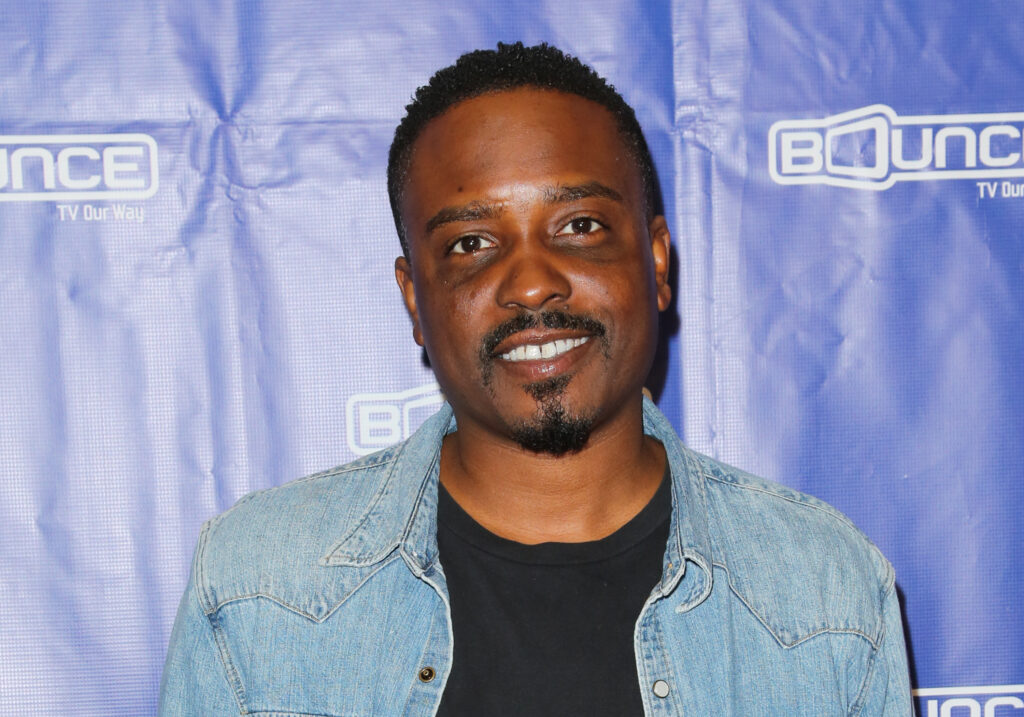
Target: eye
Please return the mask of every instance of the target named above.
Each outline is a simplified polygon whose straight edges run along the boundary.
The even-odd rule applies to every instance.
[[[555,235],[557,236],[574,235],[583,235],[592,233],[604,228],[604,225],[590,217],[578,217],[573,219],[559,230]]]
[[[495,245],[494,240],[478,235],[468,235],[459,238],[451,245],[448,251],[453,254],[467,254],[491,247]]]

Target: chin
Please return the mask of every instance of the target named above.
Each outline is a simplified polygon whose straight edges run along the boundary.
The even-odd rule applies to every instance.
[[[590,436],[594,421],[592,416],[571,415],[563,406],[556,392],[552,397],[539,402],[537,414],[530,420],[513,424],[511,428],[511,436],[515,442],[527,451],[557,456],[578,452],[584,448]]]

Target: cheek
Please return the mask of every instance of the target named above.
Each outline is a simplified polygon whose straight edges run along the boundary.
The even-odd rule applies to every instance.
[[[570,301],[571,308],[590,314],[608,326],[613,353],[623,356],[647,353],[657,337],[657,295],[656,286],[652,276],[637,265],[629,271],[615,271],[578,277],[577,282],[577,301]]]
[[[458,317],[462,318],[471,317],[479,313],[484,309],[481,300],[481,292],[477,291],[460,291],[452,300],[449,309],[454,318]]]
[[[575,295],[578,299],[580,309],[585,311],[588,307],[606,312],[621,322],[623,317],[638,316],[640,311],[646,311],[649,306],[652,312],[656,312],[656,288],[652,274],[639,265],[626,267],[620,265],[604,270],[578,274],[574,279]]]
[[[440,290],[430,291],[429,295],[416,299],[420,310],[420,324],[426,346],[433,362],[443,361],[445,357],[452,356],[458,361],[464,361],[464,353],[477,351],[482,337],[488,330],[479,291],[449,291],[443,285]]]

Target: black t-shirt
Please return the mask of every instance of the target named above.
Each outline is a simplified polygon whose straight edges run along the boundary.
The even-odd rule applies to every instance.
[[[633,646],[633,629],[645,601],[660,578],[671,513],[671,489],[667,474],[649,504],[623,527],[608,537],[592,542],[525,545],[496,536],[478,524],[439,485],[438,538],[440,557],[449,588],[454,636],[454,661],[438,715],[445,717],[578,715],[620,717],[643,714]]]

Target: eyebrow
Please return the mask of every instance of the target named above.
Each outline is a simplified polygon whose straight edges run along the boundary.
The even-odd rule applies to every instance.
[[[444,207],[431,217],[425,224],[426,233],[429,234],[442,225],[457,222],[475,221],[483,219],[494,219],[500,217],[504,210],[502,204],[482,201],[474,201],[464,205]],[[547,204],[560,204],[593,197],[605,198],[620,202],[624,199],[619,192],[597,181],[593,181],[576,185],[562,185],[547,187],[543,190],[543,201]]]
[[[544,201],[549,204],[564,203],[574,201],[585,198],[596,197],[609,199],[620,202],[624,199],[620,193],[608,186],[596,181],[593,181],[578,185],[561,185],[544,189]]]
[[[440,210],[425,223],[427,235],[442,225],[455,222],[474,221],[482,219],[493,219],[499,217],[503,210],[500,204],[480,201],[474,201],[465,205],[452,207],[445,207]]]

